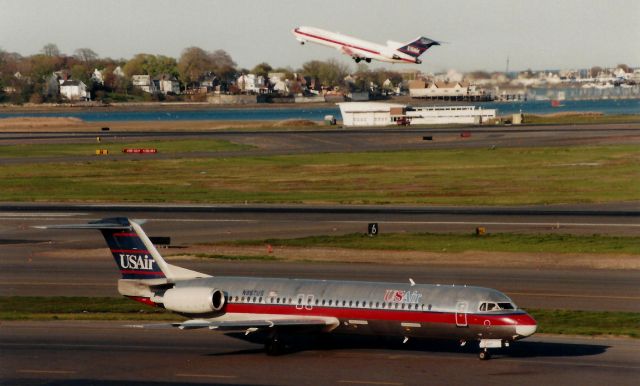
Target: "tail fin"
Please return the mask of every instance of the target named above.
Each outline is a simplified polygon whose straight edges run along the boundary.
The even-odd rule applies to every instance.
[[[398,48],[397,50],[404,53],[416,58],[420,56],[432,46],[436,45],[440,45],[440,43],[426,37],[418,37],[413,41],[405,44]]]
[[[47,229],[93,229],[100,230],[104,237],[115,261],[122,275],[122,279],[132,279],[137,280],[158,279],[170,282],[179,279],[202,277],[207,277],[208,275],[171,265],[166,262],[142,229],[139,223],[123,217],[108,218],[86,224],[72,225],[59,225],[40,227]]]

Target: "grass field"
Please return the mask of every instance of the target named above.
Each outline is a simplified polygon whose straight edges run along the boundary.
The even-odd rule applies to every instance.
[[[146,141],[118,141],[111,139],[98,142],[92,143],[58,144],[27,144],[0,146],[0,158],[35,157],[44,157],[94,155],[97,149],[104,149],[108,150],[109,154],[119,153],[125,148],[156,148],[159,153],[169,153],[211,152],[245,150],[252,148],[251,146],[238,144],[222,140],[200,139],[202,140],[174,140],[168,141],[164,140]]]
[[[601,124],[624,123],[633,123],[640,122],[640,115],[606,115],[598,113],[575,113],[568,112],[564,113],[540,115],[524,114],[524,124],[542,124],[546,125],[561,124]]]
[[[182,321],[184,318],[159,308],[154,308],[123,298],[95,297],[0,297],[0,320],[131,320]],[[622,312],[600,312],[530,309],[528,311],[538,322],[538,333],[590,335],[618,335],[640,338],[640,313]]]
[[[120,161],[97,160],[92,162],[61,163],[4,165],[0,167],[0,201],[189,202],[226,203],[241,202],[264,203],[417,204],[450,205],[504,205],[615,202],[639,200],[640,196],[640,153],[634,145],[614,146],[580,146],[565,148],[512,148],[346,153],[229,158]]]
[[[299,247],[305,248],[322,247],[345,248],[369,250],[379,250],[442,252],[458,253],[467,251],[557,253],[615,253],[636,254],[640,253],[640,237],[627,237],[596,235],[585,236],[565,234],[518,234],[500,233],[477,236],[473,234],[396,233],[379,234],[375,237],[370,237],[365,234],[359,233],[334,236],[315,236],[291,239],[242,240],[231,243],[226,241],[220,244],[235,245],[263,245]]]

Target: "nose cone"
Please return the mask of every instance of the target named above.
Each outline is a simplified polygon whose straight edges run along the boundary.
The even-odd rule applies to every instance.
[[[530,315],[526,314],[518,318],[517,319],[515,329],[517,335],[522,338],[532,335],[536,332],[537,328],[537,323]]]

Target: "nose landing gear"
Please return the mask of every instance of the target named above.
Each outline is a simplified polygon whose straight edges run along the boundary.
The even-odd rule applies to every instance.
[[[479,352],[478,357],[481,360],[489,360],[491,357],[491,355],[489,351],[485,348]]]

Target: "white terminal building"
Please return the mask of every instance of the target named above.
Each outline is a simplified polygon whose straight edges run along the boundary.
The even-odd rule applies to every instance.
[[[344,126],[384,126],[404,124],[480,124],[496,117],[496,109],[484,109],[473,106],[442,106],[412,107],[400,104],[369,102],[347,102],[338,104],[340,108]]]

